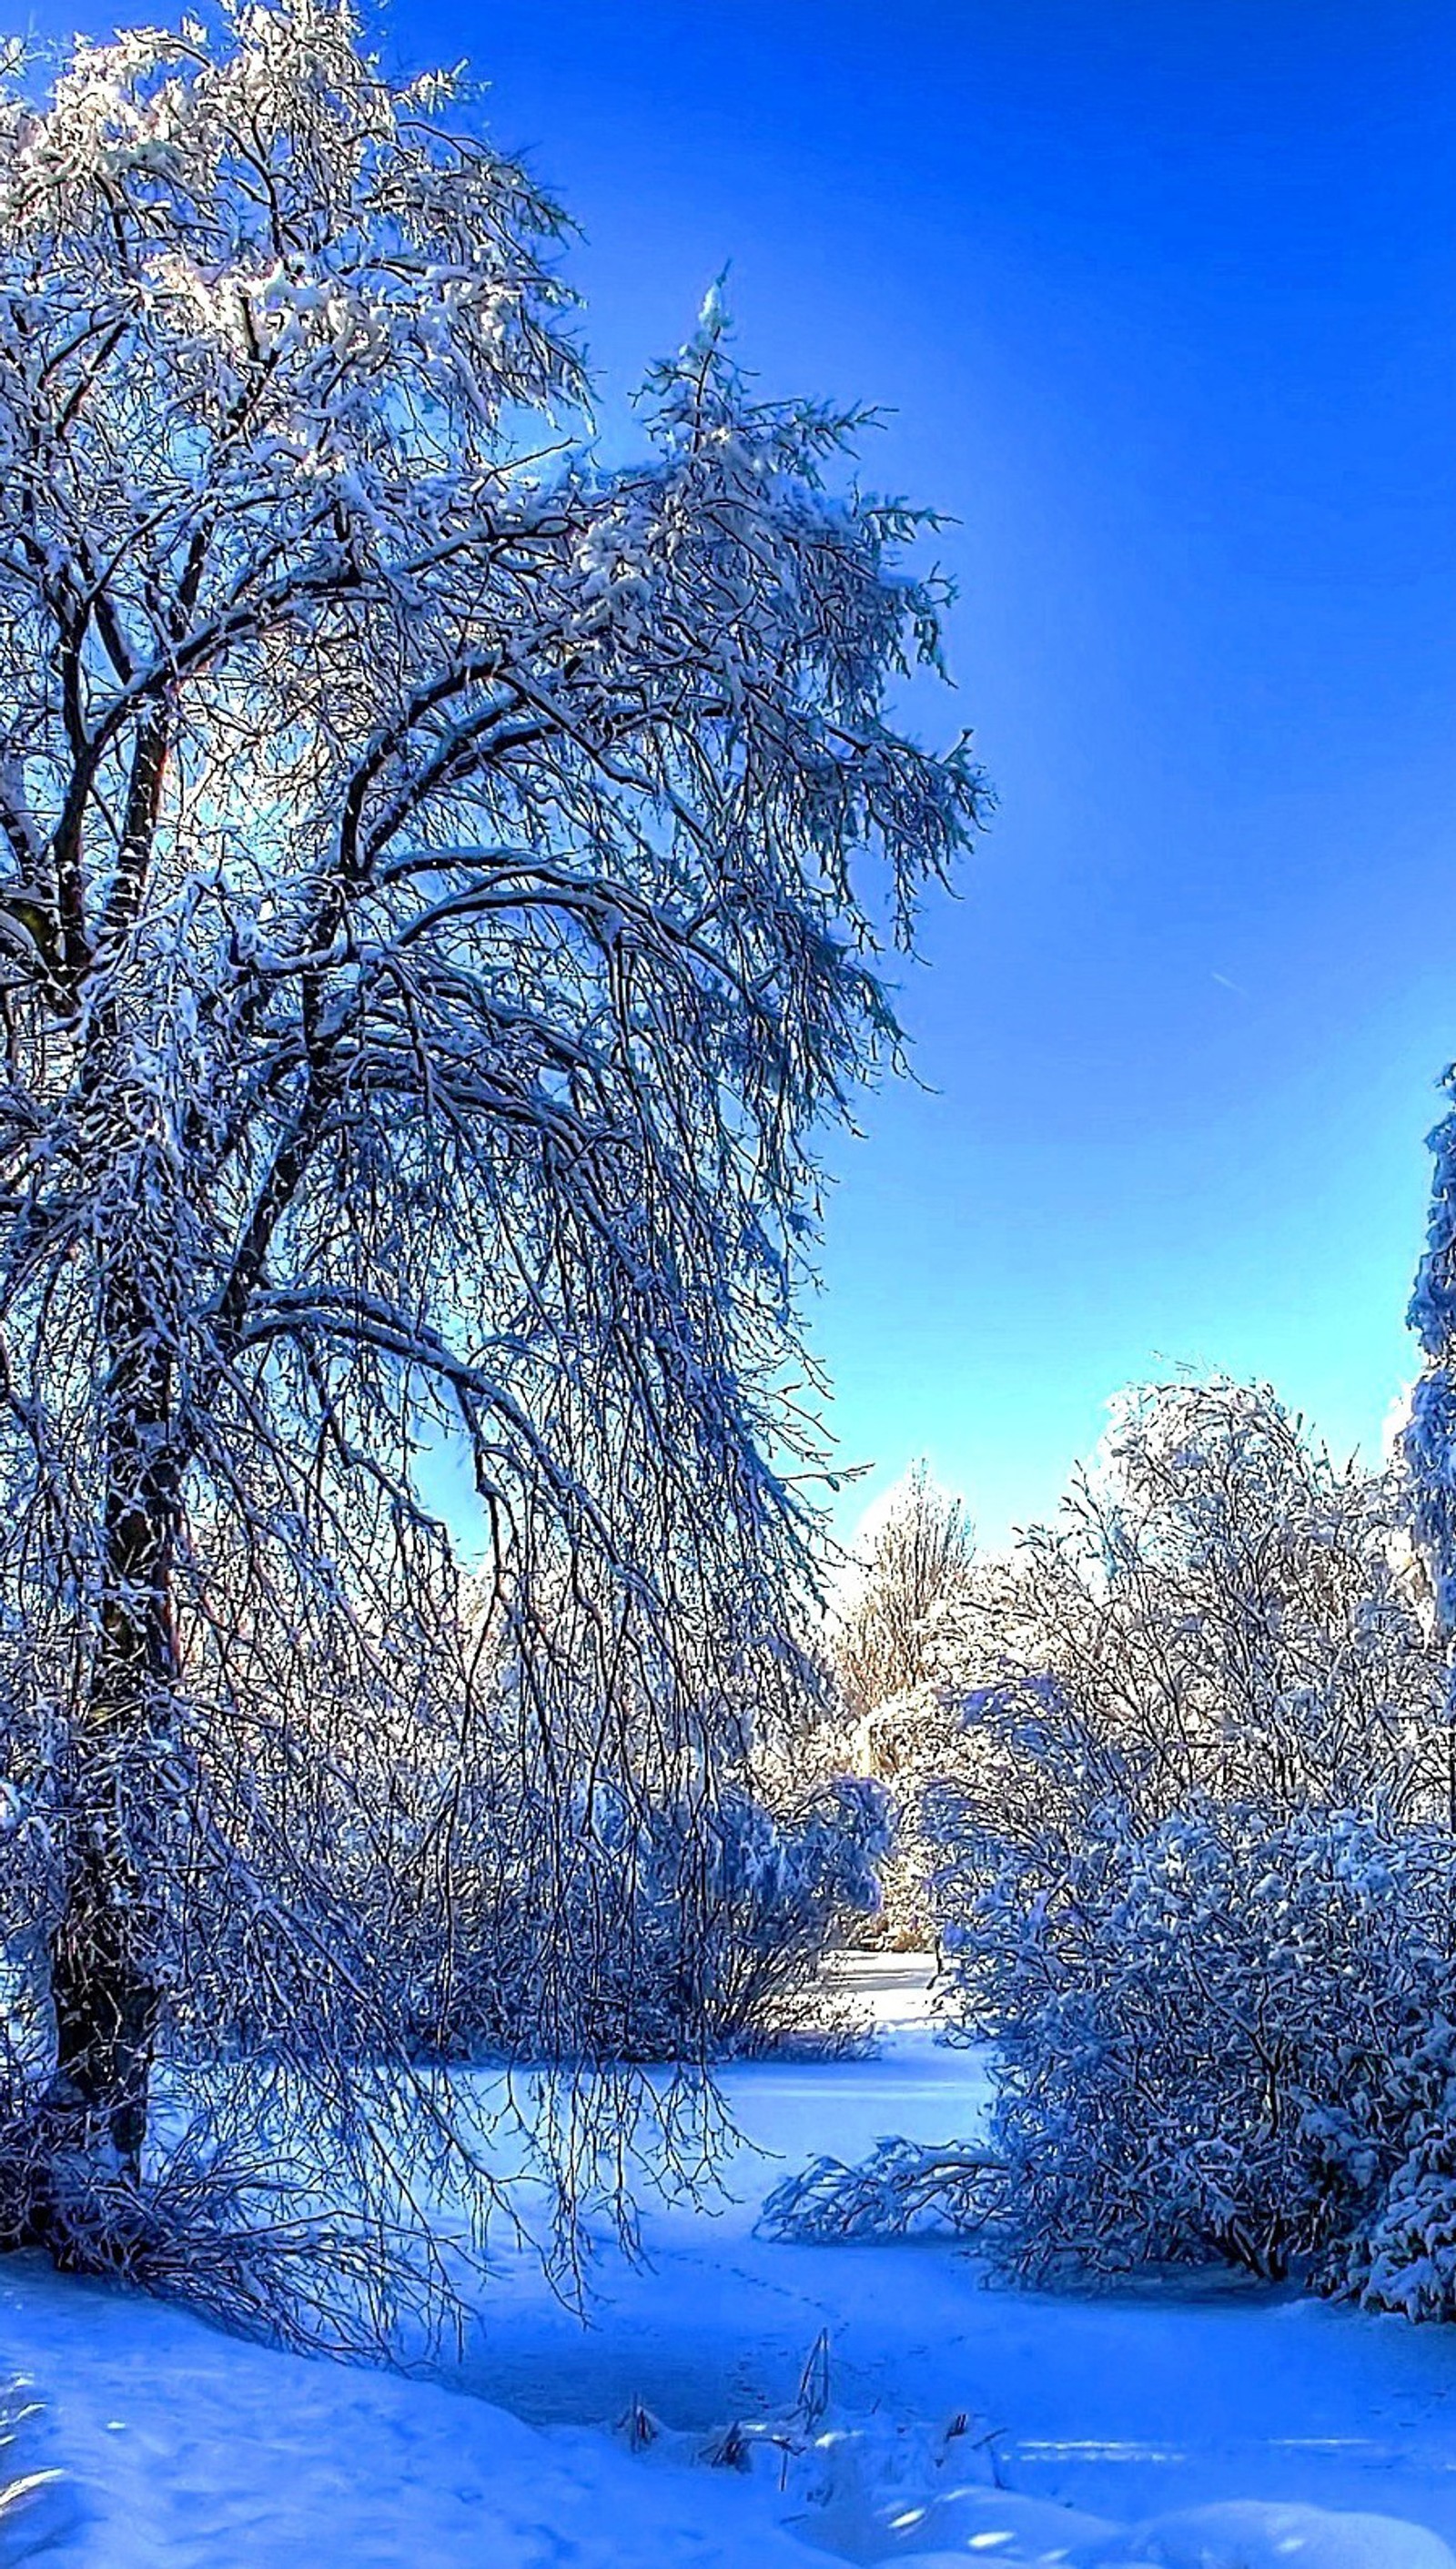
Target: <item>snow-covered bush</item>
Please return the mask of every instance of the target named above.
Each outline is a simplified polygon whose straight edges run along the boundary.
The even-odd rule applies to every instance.
[[[928,2145],[892,2136],[882,2139],[866,2161],[851,2165],[825,2154],[783,2180],[766,2198],[758,2227],[765,2237],[806,2241],[877,2239],[945,2230],[958,2235],[978,2231],[999,2212],[1004,2192],[1005,2163],[995,2151],[970,2143]]]
[[[978,1884],[971,1913],[952,1938],[975,2019],[999,2050],[992,2140],[1006,2168],[1000,2206],[1014,2254],[1032,2265],[1064,2258],[1094,2267],[1221,2259],[1273,2277],[1299,2265],[1333,2287],[1347,2282],[1349,2245],[1370,2221],[1439,2080],[1456,1995],[1448,1887],[1456,1849],[1445,1830],[1399,1822],[1379,1810],[1274,1814],[1267,1803],[1194,1794],[1150,1827],[1119,1796],[1088,1797],[1085,1834],[1006,1850],[997,1876]]]
[[[638,1966],[597,1977],[588,1999],[598,2047],[636,2057],[669,2058],[761,2048],[802,2025],[827,1947],[849,1924],[875,1914],[881,1897],[878,1869],[890,1842],[885,1797],[871,1781],[837,1779],[776,1810],[742,1786],[726,1787],[707,1818],[683,1810],[620,1817],[602,1836],[606,1864],[624,1869],[631,1884]]]
[[[938,1912],[963,2029],[995,2044],[998,2077],[987,2159],[964,2183],[964,2219],[994,2219],[1002,2249],[1023,2265],[1225,2259],[1271,2276],[1297,2265],[1323,2282],[1406,2307],[1439,2308],[1450,2289],[1441,2255],[1451,2208],[1447,2058],[1456,2007],[1450,1733],[1426,1591],[1403,1530],[1404,1494],[1392,1478],[1336,1469],[1269,1392],[1225,1381],[1157,1386],[1124,1402],[1096,1469],[1078,1477],[1057,1526],[1031,1532],[1005,1562],[980,1564],[934,1629],[938,1675],[924,1702],[942,1754],[925,1803],[940,1849]],[[825,2173],[797,2209],[822,2227],[870,2197],[872,2170]],[[916,2175],[921,2211],[934,2210],[933,2170]]]
[[[452,1885],[456,1924],[448,1974],[439,1974],[444,1939],[427,1939],[438,1970],[417,1980],[412,1996],[420,2042],[448,2057],[533,2056],[552,1988],[564,1986],[570,2015],[552,2027],[555,2050],[605,2060],[695,2060],[768,2047],[806,2022],[825,1951],[851,1922],[875,1910],[888,1831],[884,1796],[874,1784],[844,1778],[776,1808],[741,1780],[720,1784],[707,1803],[644,1804],[638,1796],[600,1786],[577,1797],[567,1850],[551,1896],[547,1851],[528,1814],[519,1815],[514,1862],[478,1863]],[[579,1962],[564,1982],[552,1950],[561,1935],[570,1940]]]
[[[960,1714],[960,1746],[945,1780],[966,1786],[975,1810],[1015,1834],[1047,1815],[1046,1795],[1090,1757],[1149,1819],[1174,1808],[1187,1789],[1265,1796],[1280,1810],[1360,1801],[1377,1785],[1403,1808],[1452,1812],[1453,1734],[1446,1726],[1426,1576],[1409,1540],[1407,1491],[1399,1475],[1337,1467],[1269,1389],[1220,1378],[1133,1390],[1121,1400],[1095,1466],[1076,1475],[1055,1523],[1027,1532],[1008,1556],[978,1564],[963,1597],[938,1619],[931,1691],[939,1717]],[[1048,1759],[1034,1755],[1045,1712]]]
[[[1218,1381],[1159,1387],[1124,1404],[1097,1470],[1076,1483],[1061,1521],[987,1576],[942,1640],[942,1683],[960,1708],[964,1756],[933,1796],[943,1927],[965,2025],[994,2040],[1000,2068],[992,2138],[1006,2166],[1003,2206],[1019,2256],[1103,2265],[1220,2257],[1274,2275],[1298,2260],[1337,2284],[1432,2099],[1433,2059],[1456,2000],[1448,1883],[1456,1852],[1446,1816],[1450,1742],[1423,1599],[1401,1533],[1401,1494],[1389,1480],[1335,1469],[1269,1393]]]

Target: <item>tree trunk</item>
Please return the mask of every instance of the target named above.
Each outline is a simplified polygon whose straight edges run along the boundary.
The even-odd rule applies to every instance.
[[[171,1357],[157,1334],[153,1300],[135,1274],[112,1278],[105,1296],[109,1416],[98,1636],[76,1782],[81,1843],[63,1914],[52,1941],[52,1993],[57,2024],[57,2063],[53,2094],[65,2146],[94,2166],[138,2177],[148,2123],[148,2094],[159,2013],[155,1955],[155,1907],[147,1851],[156,1827],[156,1746],[169,1728],[177,1667],[172,1592],[178,1513],[177,1463],[169,1432],[173,1385]]]

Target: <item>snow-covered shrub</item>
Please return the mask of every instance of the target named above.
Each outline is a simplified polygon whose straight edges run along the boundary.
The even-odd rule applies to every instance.
[[[1456,2038],[1449,2023],[1439,2019],[1429,2038],[1438,2092],[1416,2121],[1416,2138],[1391,2175],[1369,2226],[1355,2236],[1348,2262],[1348,2284],[1367,2308],[1399,2312],[1414,2320],[1456,2320]]]
[[[1422,2137],[1443,2103],[1446,2029],[1456,2010],[1449,1729],[1422,1588],[1401,1531],[1401,1492],[1388,1478],[1336,1470],[1268,1392],[1221,1381],[1158,1387],[1125,1403],[1097,1471],[1078,1479],[1057,1527],[1030,1534],[1007,1563],[986,1566],[941,1633],[940,1702],[959,1711],[960,1747],[928,1798],[943,1852],[937,1895],[963,2025],[996,2044],[999,2082],[990,2139],[1004,2163],[1002,2234],[1022,2261],[1124,2266],[1150,2259],[1227,2259],[1268,2275],[1300,2264],[1331,2285],[1360,2284],[1386,2299],[1403,2250],[1378,2224],[1387,2186],[1412,2149],[1425,2152],[1405,2191],[1427,2204],[1439,2194],[1441,2149]]]
[[[1046,1795],[1089,1756],[1147,1818],[1175,1807],[1186,1789],[1267,1796],[1276,1808],[1357,1803],[1377,1784],[1403,1807],[1455,1811],[1453,1737],[1444,1720],[1440,1659],[1431,1631],[1428,1581],[1409,1541],[1407,1490],[1398,1475],[1337,1467],[1269,1389],[1218,1378],[1133,1390],[1119,1403],[1096,1465],[1076,1476],[1054,1524],[1029,1530],[1008,1556],[979,1563],[962,1597],[937,1619],[930,1690],[941,1713],[960,1714],[958,1752],[947,1759],[944,1781],[967,1792],[974,1810],[1014,1835],[1047,1814]],[[1048,1756],[1032,1754],[1044,1725]],[[1061,1756],[1057,1736],[1078,1744]]]
[[[649,1915],[642,1939],[646,1971],[617,1995],[624,2048],[653,2056],[673,2056],[704,2047],[716,2053],[761,2047],[800,2026],[827,1949],[846,1927],[876,1915],[881,1899],[879,1868],[890,1845],[886,1796],[872,1781],[839,1777],[777,1809],[741,1786],[727,1789],[705,1827],[691,1828],[682,1813],[649,1822],[636,1876]],[[685,1865],[704,1869],[704,1896],[684,1910],[683,1876]],[[685,1939],[682,1921],[696,1910],[704,1925]]]
[[[769,2238],[828,2241],[863,2238],[880,2239],[944,2229],[959,2235],[979,2230],[1001,2208],[1005,2162],[993,2151],[967,2143],[935,2145],[887,2136],[878,2143],[868,2159],[853,2166],[826,2154],[782,2181],[766,2198],[758,2227]]]
[[[1432,2027],[1446,2040],[1456,1990],[1447,1889],[1456,1849],[1444,1830],[1394,1822],[1380,1811],[1274,1814],[1267,1804],[1195,1794],[1149,1829],[1117,1798],[1088,1802],[1086,1836],[1006,1851],[996,1879],[978,1881],[970,1914],[952,1938],[978,2023],[998,2047],[998,2083],[991,2135],[1006,2170],[1001,2206],[1017,2256],[1033,2264],[1064,2257],[1095,2267],[1221,2259],[1273,2277],[1299,2263],[1334,2286],[1345,2282],[1348,2245],[1372,2218],[1430,2092]]]
[[[862,1779],[842,1779],[776,1808],[740,1780],[721,1785],[708,1805],[650,1803],[606,1787],[577,1798],[560,1911],[535,1909],[528,1888],[543,1859],[524,1831],[512,1892],[482,1903],[483,1879],[476,1878],[477,1908],[456,1936],[449,1990],[421,1993],[420,2037],[446,2054],[529,2053],[539,2038],[547,1982],[561,1983],[549,1947],[561,1935],[591,1962],[570,1977],[572,2022],[556,2025],[556,2045],[593,2058],[659,2060],[717,2057],[770,2044],[800,2023],[827,1948],[849,1921],[873,1911],[880,1895],[877,1867],[888,1841],[884,1795]]]

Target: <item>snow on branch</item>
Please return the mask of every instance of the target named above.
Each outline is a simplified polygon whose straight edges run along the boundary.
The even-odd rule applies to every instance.
[[[636,458],[608,468],[592,446],[556,206],[452,106],[450,83],[392,83],[343,4],[282,0],[70,51],[45,97],[17,74],[0,119],[0,1756],[35,1818],[15,1936],[45,1917],[54,2056],[40,2156],[16,2143],[21,2234],[68,2228],[86,2257],[143,2165],[154,2070],[186,2072],[206,2129],[217,2049],[314,2098],[338,2168],[377,2211],[380,2258],[411,2211],[414,2144],[486,2220],[511,2188],[415,2072],[362,2089],[463,1988],[509,2049],[560,2064],[585,2040],[582,1987],[620,1963],[647,1912],[608,1865],[572,1867],[607,1810],[687,1816],[676,1912],[690,1955],[708,1934],[699,1829],[761,1712],[804,1680],[791,1636],[814,1576],[815,1530],[799,1491],[822,1457],[798,1314],[814,1252],[823,1132],[898,1047],[876,922],[909,940],[921,890],[952,867],[987,803],[964,741],[935,754],[897,725],[892,690],[909,665],[936,663],[944,584],[909,558],[922,522],[858,494],[843,463],[856,419],[754,391],[717,311],[651,375]],[[103,2187],[66,2211],[43,2171],[62,2162]],[[35,2089],[0,2080],[0,2102],[33,2135]],[[591,2153],[557,2129],[548,2145],[574,2184]]]
[[[882,2137],[867,2161],[851,2166],[830,2156],[818,2156],[806,2170],[783,2181],[767,2198],[758,2227],[764,2236],[782,2240],[819,2241],[886,2238],[941,2229],[960,2234],[978,2231],[995,2212],[1006,2163],[996,2153],[974,2144],[919,2144],[902,2138]]]

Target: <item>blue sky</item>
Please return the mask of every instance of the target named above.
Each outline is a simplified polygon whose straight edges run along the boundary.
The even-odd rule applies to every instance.
[[[959,693],[925,719],[974,726],[1000,809],[956,903],[936,906],[903,998],[925,1090],[881,1094],[843,1150],[815,1323],[845,1456],[877,1465],[867,1497],[919,1453],[966,1495],[987,1537],[1048,1508],[1118,1385],[1177,1361],[1267,1375],[1341,1447],[1377,1448],[1382,1418],[1412,1367],[1401,1316],[1420,1238],[1433,1084],[1456,1039],[1456,3],[1311,0],[569,0],[504,13],[470,0],[427,0],[389,21],[388,49],[412,65],[466,55],[492,84],[491,126],[558,188],[586,233],[573,261],[599,375],[613,400],[689,326],[706,283],[728,259],[742,350],[767,385],[892,405],[867,477],[954,513],[939,549],[961,583],[949,643]]]
[[[1000,809],[957,903],[936,908],[904,999],[927,1093],[882,1094],[840,1165],[816,1325],[846,1455],[878,1465],[867,1495],[919,1452],[967,1496],[987,1536],[1048,1507],[1122,1382],[1177,1360],[1268,1375],[1339,1445],[1377,1448],[1382,1418],[1412,1368],[1402,1311],[1420,1239],[1434,1082],[1456,1041],[1456,9],[1408,0],[904,0],[904,6],[573,0],[513,14],[436,1],[407,21],[412,45],[469,53],[494,82],[493,123],[562,189],[588,234],[578,259],[597,361],[614,387],[677,335],[725,258],[744,351],[769,385],[884,401],[897,414],[868,459],[872,476],[957,517],[941,548],[962,588],[949,639],[959,694],[940,719],[972,721]]]

